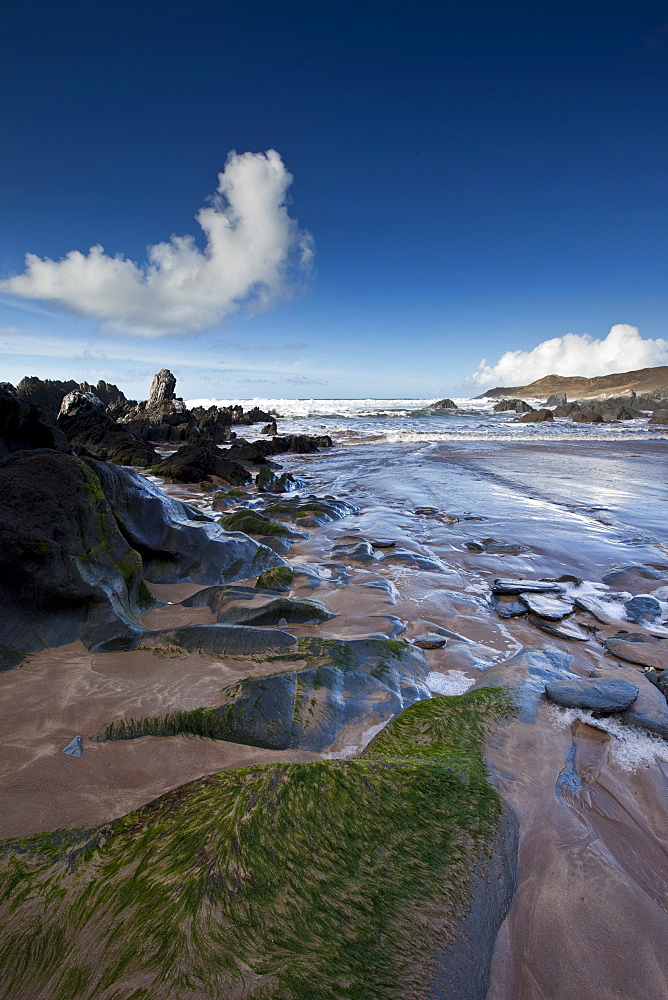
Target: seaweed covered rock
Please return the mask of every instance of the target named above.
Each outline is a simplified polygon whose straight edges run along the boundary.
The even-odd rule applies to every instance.
[[[140,632],[134,616],[150,598],[142,583],[142,559],[121,533],[96,473],[80,458],[48,450],[19,451],[0,461],[0,662],[5,668],[17,664],[26,653],[80,639],[90,646],[105,636]]]
[[[291,499],[286,498],[274,503],[267,504],[264,508],[264,513],[281,517],[286,517],[292,520],[300,527],[306,528],[320,526],[358,512],[358,508],[346,501],[329,498],[319,498],[315,496],[310,496],[304,499],[295,498]]]
[[[210,517],[165,494],[141,475],[109,464],[88,460],[88,464],[95,472],[123,535],[142,556],[146,578],[155,583],[192,582],[204,584],[214,584],[255,577],[264,570],[283,565],[283,560],[271,550],[240,533],[228,533]]]
[[[184,445],[174,453],[155,465],[152,471],[157,475],[180,482],[191,483],[200,482],[213,474],[233,485],[246,485],[252,481],[252,476],[238,461],[229,458],[227,453],[221,452],[213,441],[199,441]]]
[[[115,462],[119,464],[146,467],[153,465],[159,460],[159,456],[147,442],[136,438],[124,425],[116,423],[106,412],[102,401],[92,393],[76,391],[66,395],[63,399],[58,417],[58,425],[65,435],[72,449],[80,456]]]
[[[484,737],[509,709],[501,691],[480,691],[462,696],[421,701],[392,721],[358,759],[269,764],[203,776],[118,819],[91,829],[67,830],[3,843],[0,858],[0,882],[12,908],[0,919],[1,989],[7,997],[65,996],[91,1000],[107,995],[165,1000],[194,1000],[198,997],[340,1000],[344,997],[402,1000],[417,995],[484,1000],[494,942],[512,898],[517,854],[517,824],[490,783],[484,760]]]
[[[64,434],[50,419],[41,407],[19,396],[17,390],[7,382],[0,385],[0,457],[25,449],[48,448],[64,453],[69,453],[71,449]]]

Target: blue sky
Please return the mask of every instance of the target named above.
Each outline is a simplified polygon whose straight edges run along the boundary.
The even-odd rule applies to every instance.
[[[489,3],[244,0],[23,4],[9,0],[1,45],[4,154],[0,163],[0,324],[1,378],[16,382],[22,375],[116,381],[130,395],[145,397],[153,370],[171,367],[184,397],[439,396],[507,380],[526,381],[552,370],[590,375],[668,362],[666,338],[668,14],[663,3]],[[173,235],[195,237],[189,248],[169,249],[171,270],[146,283],[147,246],[167,243]],[[101,244],[106,256],[24,274],[26,252],[54,262]],[[205,207],[223,232],[221,248],[212,253],[194,216]],[[228,195],[252,205],[250,222],[229,225]],[[272,149],[279,157],[227,160],[230,152],[263,154]],[[488,364],[476,382],[466,382],[485,358]],[[229,185],[212,201],[222,171]],[[123,275],[112,262],[118,254],[127,260]]]

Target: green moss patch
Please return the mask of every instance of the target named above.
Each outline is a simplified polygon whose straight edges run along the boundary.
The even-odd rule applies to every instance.
[[[241,531],[247,534],[274,535],[289,535],[289,530],[286,526],[259,513],[250,511],[246,509],[240,509],[218,519],[218,523],[227,530],[234,531]]]
[[[294,570],[287,566],[278,566],[264,572],[258,576],[256,583],[257,589],[274,589],[289,588],[294,581],[295,575]]]
[[[467,875],[476,857],[492,843],[501,813],[501,802],[487,779],[483,759],[484,736],[495,720],[512,710],[504,692],[492,689],[418,703],[397,717],[357,760],[251,767],[200,778],[101,828],[41,835],[0,844],[0,962],[3,999],[41,994],[59,1000],[90,1000],[103,994],[119,1000],[185,1000],[197,996],[275,1000],[394,1000],[427,995],[434,951],[445,951],[468,902]]]

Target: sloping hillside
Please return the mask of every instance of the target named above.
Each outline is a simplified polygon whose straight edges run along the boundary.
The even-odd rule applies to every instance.
[[[569,399],[589,398],[605,395],[619,395],[633,391],[637,394],[668,394],[668,366],[661,366],[633,371],[590,378],[575,376],[548,375],[529,384],[510,387],[496,387],[487,391],[476,398],[526,397],[544,399],[555,393],[565,393]]]

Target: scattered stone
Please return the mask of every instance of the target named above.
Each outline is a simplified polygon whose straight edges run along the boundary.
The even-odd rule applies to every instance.
[[[435,649],[444,647],[446,645],[447,639],[441,635],[430,633],[418,637],[412,640],[413,644],[423,649]]]
[[[491,600],[492,605],[500,618],[507,619],[517,617],[527,614],[528,608],[524,603],[517,601],[504,601],[493,593]]]
[[[371,545],[376,549],[385,549],[392,548],[396,546],[396,540],[386,539],[369,539]]]
[[[637,596],[626,602],[624,606],[628,620],[637,624],[642,624],[645,622],[654,622],[661,614],[661,606],[658,600],[652,597],[651,596]]]
[[[627,680],[619,678],[604,677],[602,678],[582,678],[548,683],[545,687],[546,694],[550,700],[562,706],[572,708],[581,708],[601,712],[620,712],[629,708],[638,698],[639,690],[638,686]]]
[[[477,541],[469,541],[464,544],[469,551],[482,552],[489,554],[512,555],[518,555],[526,551],[525,547],[517,543],[511,543],[500,541],[490,537]]]
[[[519,593],[519,600],[527,606],[534,614],[552,621],[558,621],[572,613],[573,609],[573,605],[557,598],[552,598],[533,593]]]

